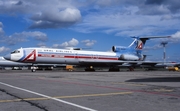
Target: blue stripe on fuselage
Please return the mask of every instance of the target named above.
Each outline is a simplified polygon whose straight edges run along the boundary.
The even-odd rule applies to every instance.
[[[26,52],[27,51],[23,50],[23,57],[18,60],[18,62],[20,62],[24,60],[26,56]]]

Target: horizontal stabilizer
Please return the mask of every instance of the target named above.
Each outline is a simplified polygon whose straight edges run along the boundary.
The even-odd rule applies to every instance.
[[[146,39],[146,40],[158,38],[170,38],[172,36],[148,36],[144,37],[138,37],[141,39]]]

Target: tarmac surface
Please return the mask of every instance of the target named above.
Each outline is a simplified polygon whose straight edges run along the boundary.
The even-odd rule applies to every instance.
[[[179,111],[180,103],[180,72],[158,71],[138,71],[130,72],[126,71],[122,72],[74,72],[52,71],[38,71],[33,73],[28,70],[14,71],[7,70],[2,70],[0,73],[0,111],[143,111]]]

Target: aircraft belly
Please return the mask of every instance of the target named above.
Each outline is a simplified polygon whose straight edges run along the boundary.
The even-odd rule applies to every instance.
[[[65,58],[56,58],[42,57],[44,58],[37,57],[36,60],[37,63],[48,63],[52,64],[50,63],[61,64],[78,64],[78,60],[73,58],[67,58],[69,59]]]

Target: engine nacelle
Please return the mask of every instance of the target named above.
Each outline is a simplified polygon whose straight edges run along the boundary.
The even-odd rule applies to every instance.
[[[127,47],[121,46],[112,46],[112,51],[115,52],[119,52],[127,49]]]
[[[119,58],[119,60],[126,60],[135,61],[140,59],[138,56],[134,55],[126,54],[122,54]]]

